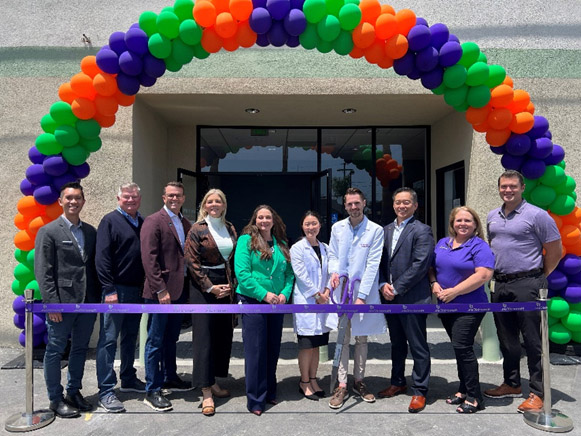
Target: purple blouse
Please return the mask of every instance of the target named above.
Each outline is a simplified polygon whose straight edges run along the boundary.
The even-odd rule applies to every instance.
[[[436,278],[442,289],[451,288],[463,281],[474,273],[476,267],[484,267],[493,269],[495,264],[494,256],[488,244],[479,237],[475,236],[470,239],[455,249],[452,248],[452,240],[450,237],[442,238],[436,245],[434,251],[433,266],[436,273]],[[466,294],[458,296],[449,303],[487,303],[488,299],[484,289],[484,284],[478,288]]]

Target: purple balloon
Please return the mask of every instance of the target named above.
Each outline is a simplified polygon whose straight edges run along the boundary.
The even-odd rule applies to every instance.
[[[531,142],[530,138],[526,135],[522,134],[516,134],[512,133],[505,145],[507,152],[515,156],[522,156],[526,154],[530,150],[531,146]]]
[[[140,28],[139,25],[139,23],[133,23],[130,27],[130,29]]]
[[[544,159],[550,156],[552,152],[553,146],[552,141],[545,137],[541,137],[533,141],[532,141],[530,150],[528,151],[528,155],[533,158],[540,159]]]
[[[429,28],[423,25],[415,25],[409,32],[407,37],[408,41],[409,50],[412,51],[417,52],[425,48],[429,45],[431,38],[431,33]]]
[[[506,169],[519,171],[525,160],[524,157],[520,156],[515,156],[508,153],[505,153],[501,159],[501,165]]]
[[[412,80],[416,80],[420,79],[421,75],[421,73],[414,65],[414,67],[411,72],[407,74],[407,77]]]
[[[119,66],[122,72],[130,76],[138,76],[142,71],[143,67],[143,63],[139,55],[130,51],[124,51],[119,57]]]
[[[553,144],[553,148],[550,155],[546,158],[545,157],[544,162],[548,165],[556,165],[560,163],[564,158],[565,156],[565,152],[563,148],[559,145],[557,144]]]
[[[581,302],[581,284],[577,283],[570,283],[566,289],[561,294],[566,301],[573,304]]]
[[[500,155],[504,155],[506,152],[506,144],[502,144],[504,145],[497,147],[489,146],[490,150],[495,154]]]
[[[36,347],[42,344],[43,340],[44,332],[41,332],[43,333],[33,335],[33,347]],[[24,331],[22,331],[19,336],[19,342],[23,347],[25,346],[26,336]]]
[[[530,139],[535,139],[541,137],[545,135],[549,128],[549,124],[548,120],[544,117],[534,115],[534,124],[531,130],[527,134],[532,138]]]
[[[289,13],[290,9],[290,0],[267,0],[266,4],[266,8],[274,20],[283,20],[285,16]]]
[[[547,277],[548,285],[549,289],[552,289],[558,291],[565,288],[568,283],[567,277],[564,273],[557,269],[556,269]]]
[[[144,55],[143,60],[143,72],[149,76],[155,78],[162,77],[166,70],[165,62],[161,59],[155,57],[149,53]]]
[[[437,23],[431,26],[430,25],[431,36],[431,40],[430,44],[438,50],[448,41],[450,36],[448,27],[442,23]]]
[[[59,191],[52,185],[47,185],[43,186],[40,186],[35,189],[33,195],[36,201],[43,205],[48,205],[52,204],[58,200],[59,196]]]
[[[428,46],[416,54],[415,65],[420,72],[428,72],[432,70],[438,66],[439,59],[439,55],[437,50],[433,46]]]
[[[303,9],[304,1],[306,0],[290,0],[290,5],[291,9],[298,9],[302,11]]]
[[[256,44],[261,47],[266,47],[270,44],[267,34],[258,34]],[[208,164],[210,163],[207,160]]]
[[[546,167],[545,163],[541,160],[532,158],[527,160],[522,166],[520,171],[523,175],[525,177],[532,180],[540,178],[544,174]]]
[[[272,25],[267,35],[269,41],[273,46],[278,47],[285,45],[288,39],[288,35],[285,30],[282,21],[273,21]]]
[[[427,20],[421,17],[417,17],[416,20],[416,25],[420,25],[428,27],[429,26]]]
[[[443,80],[444,69],[438,66],[430,71],[423,74],[421,78],[421,82],[424,87],[428,89],[434,89],[441,85]]]
[[[300,41],[298,36],[294,36],[290,35],[287,40],[286,44],[287,46],[292,48],[297,47],[300,45]]]
[[[124,40],[126,45],[129,50],[139,55],[143,55],[148,52],[148,37],[146,33],[137,25],[136,29],[131,27],[125,35]]]
[[[82,164],[77,166],[70,165],[70,171],[73,175],[79,179],[82,179],[87,177],[90,173],[90,165],[86,162]]]
[[[71,182],[75,182],[79,180],[79,178],[69,172],[66,173],[53,179],[53,186],[60,194],[60,191],[61,187],[67,183]]]
[[[442,67],[450,67],[457,64],[460,59],[462,55],[462,47],[458,42],[450,41],[444,44],[440,49],[439,54],[439,62]]]
[[[33,314],[33,319],[34,335],[38,334],[42,331],[46,330],[45,317],[42,313],[38,314],[34,313],[36,314]]]
[[[46,156],[39,152],[35,145],[33,146],[29,149],[28,154],[29,160],[34,164],[42,164]]]
[[[120,91],[124,94],[129,96],[134,95],[138,93],[140,87],[140,83],[138,78],[123,73],[119,73],[116,78],[118,87]]]
[[[141,85],[142,86],[146,87],[150,87],[154,85],[156,83],[157,79],[148,75],[144,72],[139,75],[139,81]]]
[[[253,9],[260,8],[266,8],[266,5],[267,1],[265,0],[252,0],[253,5]]]
[[[24,329],[25,327],[25,315],[23,314],[15,314],[13,318],[14,325],[19,329]]]
[[[268,10],[259,6],[258,8],[254,9],[250,17],[249,22],[251,29],[259,35],[267,33],[270,28],[272,24],[272,19],[270,14]]]
[[[21,181],[20,186],[20,190],[22,194],[26,196],[31,195],[33,195],[34,189],[34,185],[30,183],[30,181],[26,178]]]
[[[22,296],[17,296],[14,300],[12,306],[14,312],[18,314],[24,314],[25,312],[25,298]]]
[[[552,298],[555,297],[560,296],[560,292],[549,289],[548,290],[548,295],[547,293],[548,298]]]
[[[292,36],[298,36],[302,34],[306,28],[307,22],[304,14],[302,10],[296,9],[291,9],[288,14],[284,18],[284,27],[287,33]]]
[[[460,42],[459,38],[455,35],[454,34],[450,34],[449,39],[449,41],[460,43]]]
[[[27,179],[34,185],[44,185],[48,184],[52,182],[52,178],[47,174],[45,172],[42,164],[34,164],[29,166],[26,170],[25,174]]]
[[[393,67],[394,71],[399,75],[406,75],[412,72],[414,68],[415,64],[415,56],[413,52],[408,51],[402,58],[394,60]]]
[[[112,33],[109,38],[109,44],[110,49],[114,51],[118,55],[120,55],[127,50],[127,46],[125,42],[125,33],[117,31]]]
[[[571,254],[566,254],[560,261],[558,265],[557,269],[561,271],[567,275],[574,275],[581,272],[581,259],[579,256]]]
[[[117,54],[107,46],[105,46],[99,50],[96,56],[96,62],[100,69],[105,72],[111,74],[116,74],[120,71],[119,66],[119,59]]]
[[[546,137],[552,140],[552,134],[550,130],[546,130],[548,131],[543,135]]]
[[[61,175],[68,171],[69,165],[63,158],[62,156],[50,156],[43,162],[43,166],[45,173],[53,177]]]

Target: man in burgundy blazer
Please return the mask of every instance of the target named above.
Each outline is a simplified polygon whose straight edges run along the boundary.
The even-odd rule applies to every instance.
[[[141,253],[145,276],[143,296],[146,304],[181,304],[186,302],[188,286],[184,256],[184,243],[191,224],[180,212],[185,200],[183,183],[170,181],[164,188],[162,199],[164,203],[163,209],[145,218],[141,232]],[[176,344],[178,340],[183,316],[179,314],[169,314],[150,314],[148,322],[148,337],[145,347],[146,395],[144,402],[157,411],[166,411],[172,408],[171,402],[163,396],[160,389],[183,390],[192,389],[191,383],[184,382],[177,376],[176,357]]]

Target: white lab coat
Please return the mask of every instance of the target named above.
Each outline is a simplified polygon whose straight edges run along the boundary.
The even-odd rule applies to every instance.
[[[323,293],[328,284],[328,247],[326,244],[319,242],[322,264],[310,244],[306,238],[302,238],[292,246],[290,250],[292,267],[296,279],[293,291],[293,300],[294,304],[316,304],[315,295],[319,292]],[[306,336],[320,335],[336,328],[338,319],[337,314],[309,313],[295,313],[293,317],[295,334]]]
[[[365,300],[367,304],[381,304],[378,286],[379,267],[381,259],[384,241],[384,233],[383,228],[364,217],[362,224],[355,236],[349,222],[349,218],[339,221],[333,225],[329,247],[329,277],[332,273],[347,274],[350,280],[357,278],[361,280],[360,284],[354,288],[354,300],[360,293],[366,296]],[[351,331],[353,336],[363,336],[386,333],[386,322],[383,314],[364,314],[354,314],[351,320]],[[334,292],[335,300],[340,301],[340,287]]]

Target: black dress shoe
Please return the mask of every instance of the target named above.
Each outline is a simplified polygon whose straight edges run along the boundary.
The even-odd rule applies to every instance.
[[[143,402],[152,408],[156,411],[164,411],[162,412],[168,411],[172,409],[172,405],[170,401],[162,395],[160,391],[154,391],[150,392],[147,392],[145,398]]]
[[[67,394],[64,399],[64,402],[80,411],[85,412],[90,411],[94,408],[90,403],[85,400],[80,392],[77,392],[73,394]]]
[[[79,417],[80,413],[78,409],[69,405],[62,400],[58,402],[51,402],[49,406],[50,410],[54,411],[56,415],[62,418],[72,418]]]

